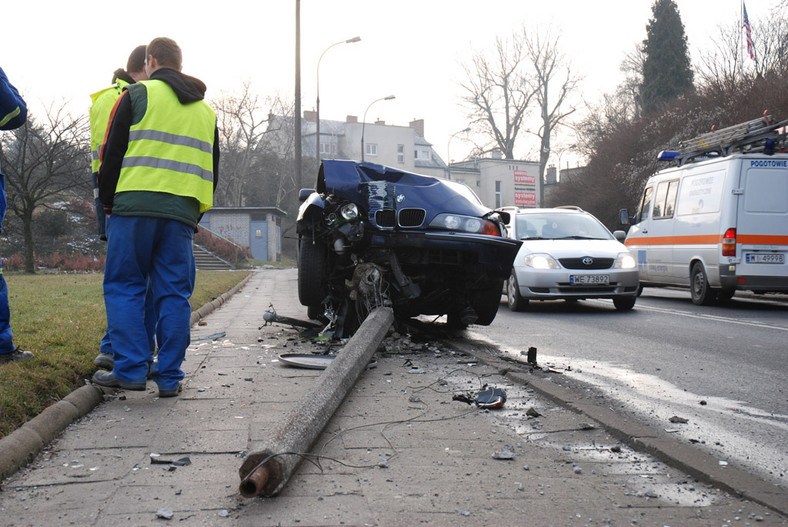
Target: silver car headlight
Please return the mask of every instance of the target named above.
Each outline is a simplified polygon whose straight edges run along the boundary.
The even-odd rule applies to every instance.
[[[637,263],[634,257],[628,252],[623,252],[618,254],[614,264],[614,268],[619,269],[632,269],[637,267]]]
[[[525,257],[525,264],[530,267],[541,270],[554,269],[560,269],[561,267],[559,263],[551,256],[545,253],[533,253],[535,254],[530,254]]]

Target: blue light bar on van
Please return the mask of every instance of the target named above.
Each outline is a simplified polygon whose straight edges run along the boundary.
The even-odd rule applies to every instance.
[[[661,151],[658,155],[657,160],[672,160],[676,158],[681,153],[677,151]]]

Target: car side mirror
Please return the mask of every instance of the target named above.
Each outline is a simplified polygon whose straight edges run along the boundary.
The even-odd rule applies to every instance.
[[[626,238],[626,232],[622,230],[615,230],[613,233],[614,237],[620,242],[624,242]]]
[[[315,192],[315,190],[314,189],[304,188],[299,191],[299,195],[298,198],[299,202],[304,202],[311,194]]]
[[[630,220],[627,209],[621,209],[619,213],[619,223],[622,225],[630,225]]]

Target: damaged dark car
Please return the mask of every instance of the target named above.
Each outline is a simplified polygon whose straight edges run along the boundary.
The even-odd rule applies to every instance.
[[[463,328],[471,324],[489,325],[494,320],[501,301],[502,284],[509,275],[521,242],[505,237],[505,213],[488,210],[470,189],[461,184],[428,176],[419,175],[372,163],[338,160],[324,160],[319,170],[316,189],[302,189],[297,226],[299,239],[298,278],[299,301],[306,307],[310,318],[327,322],[333,336],[340,337],[352,334],[371,309],[380,306],[391,306],[398,319],[424,315],[446,315],[449,326]]]

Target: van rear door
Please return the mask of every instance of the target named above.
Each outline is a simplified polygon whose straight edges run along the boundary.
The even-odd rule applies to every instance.
[[[788,156],[748,156],[742,159],[741,180],[736,193],[740,193],[736,222],[737,252],[740,262],[736,273],[739,281],[737,287],[741,289],[751,289],[747,286],[756,286],[754,290],[771,290],[763,281],[769,282],[774,278],[784,285],[788,275]]]

